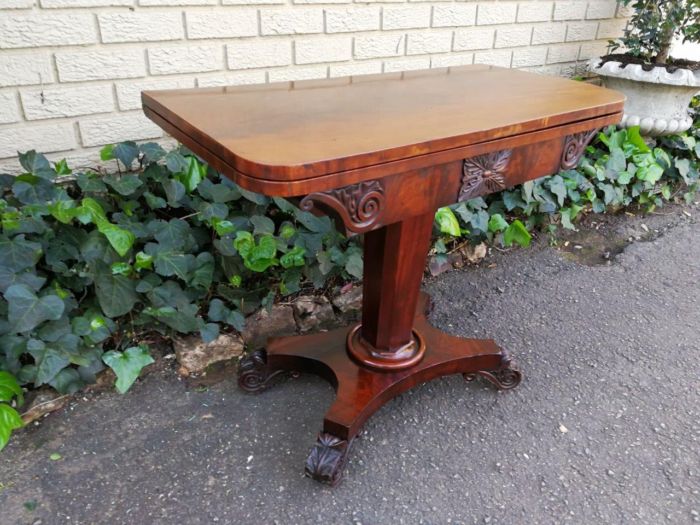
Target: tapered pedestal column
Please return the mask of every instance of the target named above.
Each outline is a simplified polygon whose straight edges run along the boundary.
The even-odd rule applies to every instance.
[[[513,388],[521,381],[521,375],[507,354],[491,340],[467,339],[452,336],[430,326],[426,318],[431,305],[428,295],[420,293],[420,284],[429,244],[433,218],[432,214],[417,217],[368,233],[365,240],[365,266],[362,322],[356,325],[311,335],[271,338],[265,351],[256,352],[241,362],[238,384],[247,391],[261,391],[283,370],[311,372],[326,378],[336,388],[336,399],[326,414],[322,430],[306,464],[306,474],[319,481],[334,485],[340,480],[352,442],[366,420],[387,401],[418,384],[449,374],[463,374],[468,381],[480,374],[501,389]]]

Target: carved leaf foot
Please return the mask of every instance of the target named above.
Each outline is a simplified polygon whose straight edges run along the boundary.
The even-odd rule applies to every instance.
[[[282,370],[271,371],[267,364],[267,354],[265,350],[257,350],[246,357],[239,362],[238,375],[238,384],[240,388],[248,392],[255,393],[259,392],[269,387],[271,380],[283,372]]]
[[[487,380],[499,390],[509,390],[518,386],[522,379],[522,374],[517,365],[507,353],[504,353],[501,363],[501,368],[494,370],[486,370],[463,374],[465,381],[474,381],[478,375]]]
[[[329,485],[334,486],[340,482],[352,442],[337,437],[329,433],[322,432],[318,436],[317,441],[310,453],[306,461],[305,470],[305,474],[315,480]]]

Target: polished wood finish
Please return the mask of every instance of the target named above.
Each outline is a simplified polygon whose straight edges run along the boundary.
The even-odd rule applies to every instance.
[[[260,391],[284,370],[307,371],[321,375],[336,385],[337,397],[325,417],[323,430],[306,463],[306,473],[320,481],[335,484],[340,479],[353,439],[367,418],[388,400],[416,384],[447,374],[461,373],[470,381],[479,375],[503,390],[517,385],[522,377],[507,355],[490,340],[460,339],[430,327],[425,316],[426,297],[419,299],[420,283],[429,247],[434,213],[438,207],[481,196],[575,166],[598,128],[620,121],[624,97],[616,92],[588,84],[488,66],[469,66],[440,70],[260,86],[143,92],[145,114],[224,174],[249,191],[294,198],[305,211],[330,214],[348,235],[365,233],[362,323],[330,332],[270,340],[267,351],[253,353],[240,363],[239,385],[247,391]]]
[[[253,356],[258,366],[247,365],[240,377],[240,384],[248,391],[258,391],[270,385],[271,375],[281,370],[295,371],[302,370],[320,375],[332,384],[336,391],[336,398],[324,417],[322,433],[307,462],[307,474],[322,482],[334,484],[339,481],[352,441],[368,418],[388,401],[416,385],[450,374],[464,374],[467,380],[472,380],[475,374],[489,374],[488,379],[500,389],[509,389],[517,386],[521,378],[520,372],[514,367],[508,354],[491,339],[467,339],[452,336],[434,328],[428,322],[426,316],[431,307],[430,299],[425,293],[420,295],[412,326],[425,338],[425,344],[430,350],[420,362],[411,368],[386,372],[367,367],[348,359],[346,352],[346,340],[350,327],[308,335],[276,338],[269,339],[266,353],[258,353]]]
[[[620,112],[625,101],[622,95],[588,84],[484,65],[478,65],[389,75],[247,86],[143,92],[143,103],[148,112],[159,116],[173,126],[172,134],[187,145],[196,140],[237,171],[256,178],[283,181],[304,179],[423,155]]]

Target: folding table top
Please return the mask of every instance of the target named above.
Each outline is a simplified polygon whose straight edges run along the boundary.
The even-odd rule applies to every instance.
[[[300,181],[349,170],[377,165],[601,117],[621,112],[625,97],[617,92],[581,82],[490,66],[475,65],[462,67],[390,74],[249,86],[148,91],[141,94],[145,113],[178,140],[204,157],[215,158],[217,167],[229,176],[236,173],[263,181]]]

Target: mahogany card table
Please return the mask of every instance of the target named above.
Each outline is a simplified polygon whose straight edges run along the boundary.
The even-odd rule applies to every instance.
[[[431,300],[420,291],[436,209],[513,186],[539,177],[575,167],[590,140],[601,127],[620,122],[624,95],[591,84],[495,67],[475,65],[456,68],[253,86],[152,91],[142,93],[145,115],[244,189],[271,196],[294,197],[302,209],[331,215],[347,235],[364,234],[363,308],[360,324],[316,334],[269,339],[266,350],[253,353],[239,364],[239,386],[248,391],[263,390],[280,371],[312,372],[326,378],[336,388],[336,399],[324,417],[322,430],[306,462],[306,473],[317,480],[334,485],[340,480],[352,442],[366,420],[387,401],[415,385],[449,374],[463,374],[467,380],[481,375],[502,390],[516,387],[522,375],[507,352],[492,340],[455,337],[432,327],[426,318]]]

